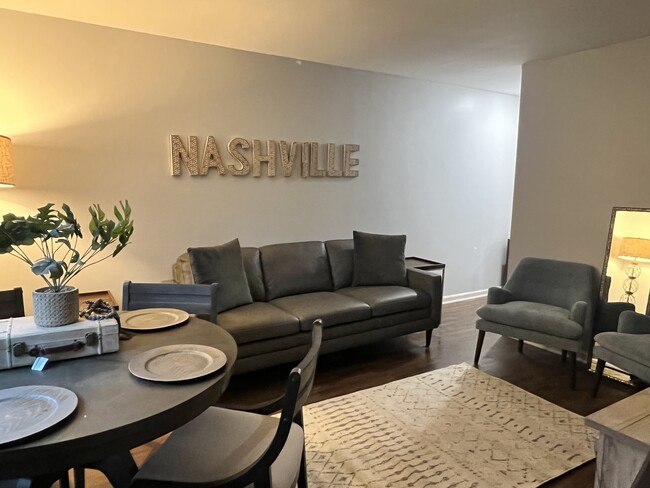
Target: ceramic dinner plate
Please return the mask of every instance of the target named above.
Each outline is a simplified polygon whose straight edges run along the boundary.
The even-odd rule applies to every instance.
[[[213,347],[194,344],[179,344],[159,347],[142,353],[131,360],[128,366],[131,373],[137,377],[151,381],[170,382],[190,380],[211,374],[222,368],[227,363],[227,356],[221,351]]]
[[[0,390],[0,445],[19,440],[40,432],[59,423],[73,413],[76,408],[78,400],[74,392],[64,388],[44,385],[32,385],[30,386],[21,386]]]
[[[121,312],[119,315],[122,329],[141,331],[144,330],[152,330],[165,328],[180,324],[188,320],[189,316],[187,312],[181,310],[169,308],[149,308],[140,310]]]

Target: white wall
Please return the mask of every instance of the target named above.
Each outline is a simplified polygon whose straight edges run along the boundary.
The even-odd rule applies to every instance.
[[[46,202],[68,202],[86,224],[85,208],[94,201],[107,206],[128,197],[137,222],[132,244],[119,257],[83,272],[74,283],[83,291],[109,289],[118,297],[123,280],[157,281],[171,278],[170,265],[187,246],[219,244],[238,236],[242,245],[352,237],[352,230],[407,234],[407,253],[447,262],[446,295],[484,289],[498,282],[510,223],[518,102],[515,97],[250,53],[25,14],[0,10],[0,45],[12,47],[3,51],[4,71],[0,77],[0,132],[13,138],[17,188],[0,192],[0,212],[28,213]],[[361,145],[357,179],[218,176],[215,172],[205,177],[170,176],[169,134],[198,135],[202,145],[207,135],[214,135],[226,159],[226,143],[233,137]],[[21,285],[28,291],[40,284],[23,265],[9,256],[0,256],[0,289]]]
[[[518,143],[512,226],[511,270],[524,255],[579,261],[592,264],[600,270],[603,262],[612,206],[650,207],[650,38],[643,39],[524,65],[523,69]]]

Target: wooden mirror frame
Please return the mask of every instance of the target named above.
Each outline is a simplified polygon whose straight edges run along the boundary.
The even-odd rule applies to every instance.
[[[605,296],[605,285],[607,270],[609,263],[609,259],[610,257],[614,230],[616,218],[618,212],[645,212],[650,213],[650,208],[626,207],[613,207],[611,214],[610,223],[604,259],[601,274],[599,293],[600,298],[604,303],[608,302],[608,296]],[[647,306],[650,307],[650,302]]]

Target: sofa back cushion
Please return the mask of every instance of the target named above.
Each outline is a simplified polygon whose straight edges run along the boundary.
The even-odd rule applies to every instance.
[[[325,243],[330,265],[334,289],[338,289],[351,286],[353,280],[354,258],[354,243],[353,239],[328,240]]]
[[[406,286],[408,282],[405,261],[405,253],[406,235],[389,235],[375,234],[353,231],[354,249],[354,261],[353,286],[364,286],[395,285]]]
[[[265,291],[261,267],[259,249],[251,247],[243,247],[241,252],[244,268],[249,288],[253,301],[265,301]],[[191,267],[188,253],[183,253],[177,259],[172,267],[173,281],[177,283],[193,284],[195,281]]]
[[[252,299],[244,269],[241,250],[238,238],[222,245],[210,247],[189,248],[188,252],[194,280],[197,284],[206,284],[219,283],[218,293],[217,308],[218,313],[241,305],[252,303]]]
[[[260,302],[266,300],[266,297],[262,272],[260,257],[260,252],[258,248],[250,247],[243,247],[241,250],[244,267],[250,291],[253,301]]]
[[[323,242],[310,241],[306,242],[277,244],[264,246],[259,248],[267,300],[271,300],[279,297],[319,291],[332,291],[333,287],[326,250]]]

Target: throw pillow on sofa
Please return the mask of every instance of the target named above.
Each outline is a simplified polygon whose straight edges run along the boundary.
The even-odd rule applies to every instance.
[[[239,241],[236,239],[225,244],[209,247],[188,248],[188,252],[195,283],[200,284],[210,284],[215,283],[219,284],[218,292],[217,311],[221,312],[238,306],[252,303],[252,298],[245,273]]]
[[[354,263],[353,286],[407,285],[407,275],[405,263],[405,251],[406,235],[387,235],[375,234],[353,231],[354,247]]]

